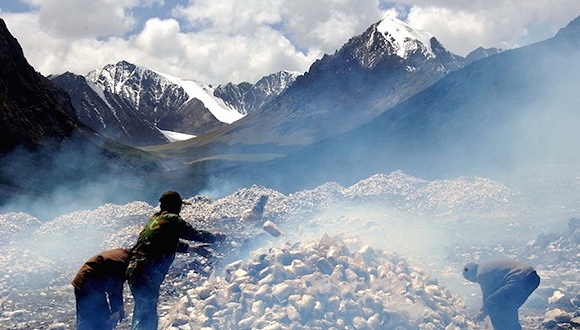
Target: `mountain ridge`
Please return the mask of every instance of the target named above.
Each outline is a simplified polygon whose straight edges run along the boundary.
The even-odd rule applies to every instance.
[[[81,121],[102,135],[130,146],[139,146],[163,143],[169,142],[159,130],[142,116],[136,112],[132,104],[126,99],[110,92],[102,89],[82,76],[67,72],[63,74],[49,76],[50,80],[68,92],[77,116]],[[101,109],[110,109],[113,111],[105,111]]]
[[[177,154],[177,148],[182,148],[184,154],[191,160],[226,154],[248,153],[252,154],[269,153],[285,153],[302,147],[330,136],[349,130],[367,121],[436,81],[447,73],[462,67],[464,59],[447,51],[433,38],[429,40],[431,49],[435,55],[424,53],[420,47],[408,53],[408,57],[404,59],[397,55],[391,41],[387,40],[382,33],[376,31],[380,21],[371,26],[362,34],[352,38],[332,55],[326,55],[313,63],[308,72],[297,78],[290,88],[265,106],[239,120],[233,125],[216,130],[209,135],[182,142],[178,145],[162,146],[148,151]],[[373,66],[369,67],[359,64],[367,61],[365,57],[372,58]]]
[[[104,135],[119,142],[133,146],[159,145],[170,142],[159,130],[179,133],[183,136],[198,136],[229,125],[268,102],[281,93],[296,79],[297,73],[283,72],[272,74],[261,79],[255,84],[246,83],[221,85],[216,87],[190,79],[184,79],[152,70],[124,61],[109,64],[100,69],[93,70],[81,78],[72,78],[70,72],[64,75],[53,75],[49,77],[70,93],[75,105],[76,111],[89,126]]]
[[[475,62],[442,78],[436,83],[367,123],[347,132],[311,145],[285,157],[260,164],[260,170],[252,169],[249,178],[258,178],[265,183],[276,183],[280,190],[308,187],[315,182],[336,181],[342,184],[380,172],[387,172],[402,169],[409,174],[426,178],[437,178],[476,174],[486,176],[513,175],[516,170],[548,167],[559,164],[580,164],[580,155],[575,147],[580,141],[580,133],[573,127],[580,127],[577,105],[580,101],[577,91],[577,78],[580,74],[580,46],[578,42],[580,19],[576,19],[550,39],[520,48],[507,51]],[[283,182],[275,179],[279,172],[284,172],[288,178]]]
[[[0,152],[8,152],[19,146],[23,145],[33,149],[42,146],[49,139],[62,139],[72,135],[82,126],[76,120],[73,109],[67,94],[59,89],[47,79],[36,72],[32,66],[28,63],[18,42],[9,32],[4,20],[0,19],[0,60],[3,64],[0,68],[0,95],[2,111],[0,112],[1,132]],[[43,111],[52,108],[51,116]],[[32,120],[31,117],[43,119],[39,121]]]

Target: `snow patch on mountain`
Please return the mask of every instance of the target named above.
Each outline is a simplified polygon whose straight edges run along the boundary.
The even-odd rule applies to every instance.
[[[395,46],[397,55],[402,58],[407,58],[409,54],[417,50],[420,50],[428,56],[426,57],[436,57],[431,47],[431,43],[430,41],[433,36],[429,33],[412,27],[400,20],[391,16],[386,16],[377,27],[377,30],[383,34],[387,40],[391,41],[394,46]]]
[[[117,117],[115,113],[115,107],[113,107],[105,95],[104,90],[100,88],[95,84],[92,82],[87,80],[87,84],[98,96],[107,106],[112,112],[115,116],[116,117]],[[100,120],[104,127],[108,126],[107,125],[106,122],[104,122],[102,114],[101,116],[97,107],[95,107],[95,110],[99,116]]]
[[[204,105],[219,121],[230,124],[244,117],[244,115],[226,105],[222,99],[214,96],[215,88],[208,84],[206,84],[192,80],[186,79],[181,79],[167,74],[153,71],[184,89],[189,98],[186,102],[194,98],[200,100]]]
[[[174,142],[186,140],[197,137],[194,135],[184,133],[176,132],[164,130],[160,130],[160,131],[170,142]]]

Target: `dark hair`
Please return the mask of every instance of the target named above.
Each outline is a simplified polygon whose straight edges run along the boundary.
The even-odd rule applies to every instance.
[[[167,191],[162,194],[162,195],[159,200],[160,204],[160,209],[163,211],[168,211],[176,213],[180,213],[179,212],[183,203],[181,197],[178,192],[172,191]]]

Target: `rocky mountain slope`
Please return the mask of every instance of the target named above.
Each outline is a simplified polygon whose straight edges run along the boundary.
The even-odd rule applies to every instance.
[[[277,73],[271,74],[262,78],[256,84],[244,83],[236,84],[230,83],[218,86],[215,91],[214,94],[228,104],[243,114],[247,114],[257,110],[264,106],[281,94],[292,85],[301,74],[296,72],[281,71]]]
[[[88,73],[87,79],[106,91],[120,96],[129,101],[133,106],[146,120],[162,129],[197,135],[221,126],[223,122],[211,114],[210,109],[216,112],[230,112],[238,117],[242,117],[233,109],[228,108],[225,104],[212,97],[213,87],[193,81],[184,81],[126,62],[122,61],[113,65],[108,65],[100,69],[94,70]],[[207,95],[213,103],[206,104],[199,99]],[[184,115],[189,113],[189,119]]]
[[[434,38],[425,32],[416,30],[393,18],[387,18],[369,27],[364,33],[349,40],[342,48],[331,55],[326,55],[311,66],[308,72],[296,79],[295,83],[282,94],[260,109],[251,113],[231,126],[182,144],[183,152],[193,159],[226,154],[246,153],[251,154],[284,153],[351,129],[371,120],[377,115],[428,86],[447,74],[463,66],[463,58],[450,53]]]
[[[4,21],[0,19],[0,60],[2,64],[0,68],[0,153],[4,153],[22,145],[32,148],[38,147],[54,139],[61,140],[71,136],[82,127],[76,118],[68,95],[35,71],[26,60],[20,46],[17,41],[10,33]]]
[[[570,176],[572,182],[576,176],[580,155],[576,147],[580,141],[578,107],[580,95],[577,91],[577,77],[580,73],[580,53],[578,27],[580,19],[576,19],[551,39],[521,48],[507,51],[475,62],[442,78],[430,87],[353,130],[311,145],[296,152],[249,168],[240,179],[248,185],[249,180],[285,191],[307,187],[314,182],[336,181],[342,184],[350,184],[374,173],[402,169],[407,172],[429,178],[478,174],[485,176],[515,177],[518,170],[530,173],[541,171]],[[286,180],[278,180],[279,173],[285,173]]]
[[[129,100],[107,90],[103,90],[82,76],[68,72],[63,74],[49,76],[50,80],[65,90],[71,98],[76,115],[79,120],[96,131],[100,134],[118,142],[131,146],[145,146],[170,142],[158,129],[141,114]]]
[[[170,142],[159,130],[182,133],[194,136],[205,134],[221,127],[225,127],[252,111],[259,108],[281,93],[292,84],[298,75],[297,73],[282,72],[264,77],[255,84],[246,83],[236,84],[231,83],[216,87],[192,80],[177,78],[126,62],[122,61],[90,72],[85,76],[76,75],[71,73],[49,76],[50,79],[69,93],[80,120],[101,134],[118,142],[133,146],[143,146],[164,144]]]
[[[62,192],[111,182],[106,178],[114,177],[117,184],[126,185],[127,193],[133,190],[134,178],[142,175],[147,172],[155,173],[159,169],[153,157],[141,151],[116,143],[101,136],[78,119],[68,94],[49,80],[38,73],[27,62],[17,41],[9,32],[3,20],[0,20],[0,59],[2,63],[0,70],[0,156],[0,205],[12,202],[20,202],[26,206],[31,206],[30,198],[49,199],[55,191]],[[91,196],[92,192],[79,193],[78,198]],[[128,173],[133,177],[128,181],[123,180]]]

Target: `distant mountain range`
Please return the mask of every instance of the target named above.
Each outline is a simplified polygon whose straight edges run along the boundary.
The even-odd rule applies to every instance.
[[[423,178],[457,177],[463,175],[479,175],[511,180],[517,171],[535,174],[544,170],[554,183],[565,177],[578,178],[580,167],[580,95],[579,91],[580,63],[580,16],[548,40],[479,60],[449,74],[427,88],[356,128],[318,142],[274,160],[250,166],[240,174],[240,184],[258,183],[288,192],[300,187],[309,187],[313,184],[330,181],[348,184],[375,173],[387,173],[399,169]]]
[[[38,140],[31,132],[55,130],[49,135],[66,142],[72,132],[81,131],[99,141],[96,147],[115,145],[117,151],[142,164],[137,172],[150,190],[169,186],[188,195],[217,183],[232,186],[262,184],[288,193],[332,181],[346,185],[376,173],[388,173],[400,169],[413,175],[434,178],[458,175],[492,174],[525,165],[579,161],[578,152],[570,146],[580,141],[577,131],[577,96],[579,18],[572,22],[552,39],[515,50],[477,49],[465,58],[449,52],[429,33],[415,29],[394,18],[385,18],[351,39],[333,54],[323,56],[304,74],[281,72],[265,77],[256,83],[229,84],[214,86],[190,79],[178,78],[123,61],[95,70],[84,76],[68,73],[49,77],[50,81],[33,72],[20,52],[11,58],[1,59],[14,71],[0,73],[0,83],[18,77],[31,95],[44,95],[57,101],[37,101],[44,109],[36,114],[20,112],[28,106],[12,102],[25,99],[17,94],[3,94],[2,114],[11,114],[3,123],[13,147]],[[183,133],[198,137],[169,144],[167,131]],[[10,53],[19,47],[6,28],[2,33],[10,45]],[[14,180],[6,180],[10,187],[19,186]],[[19,118],[19,123],[11,124],[12,118]],[[117,163],[114,157],[108,157],[111,164]]]
[[[522,173],[533,176],[541,172],[555,182],[566,182],[562,178],[578,178],[580,166],[580,129],[578,78],[580,74],[580,18],[576,18],[551,39],[521,48],[497,53],[461,67],[461,59],[443,51],[446,66],[435,61],[424,48],[414,53],[420,60],[417,67],[411,67],[393,51],[382,56],[383,61],[364,61],[371,56],[353,56],[360,49],[352,45],[370,45],[357,37],[336,53],[325,57],[313,65],[308,73],[298,78],[291,88],[263,108],[245,117],[229,128],[217,131],[213,135],[149,149],[153,152],[171,156],[191,166],[184,172],[176,172],[182,179],[182,189],[208,176],[217,186],[261,184],[288,193],[332,181],[346,186],[376,173],[388,173],[401,169],[416,176],[431,179],[478,175],[514,181]],[[400,102],[390,105],[391,99],[399,97]],[[372,28],[363,35],[375,35]],[[381,71],[372,71],[382,65],[386,67]],[[439,72],[440,79],[432,78]]]
[[[463,67],[465,59],[449,52],[433,37],[427,33],[413,29],[401,21],[391,18],[386,18],[370,27],[362,34],[351,39],[339,50],[331,55],[326,55],[312,65],[308,72],[298,78],[294,84],[278,97],[231,126],[218,130],[212,139],[197,139],[188,141],[190,153],[197,148],[223,150],[222,140],[236,153],[259,149],[270,152],[277,152],[296,149],[333,135],[347,131],[371,120],[376,116],[430,85],[448,73]]]
[[[93,71],[83,77],[68,73],[48,77],[70,94],[78,116],[86,124],[104,136],[132,146],[146,146],[164,144],[169,141],[158,130],[173,131],[199,136],[218,130],[221,140],[229,140],[229,132],[233,130],[234,139],[244,141],[237,146],[250,143],[284,145],[303,145],[354,128],[427,86],[446,74],[463,66],[468,60],[450,53],[428,33],[417,30],[394,18],[386,18],[373,25],[361,35],[353,38],[333,55],[326,56],[315,63],[303,78],[300,73],[280,72],[263,78],[256,83],[227,84],[216,87],[189,79],[180,79],[123,61]],[[470,58],[480,58],[499,51],[478,49]],[[230,125],[246,115],[257,118]],[[292,86],[299,77],[299,85]]]
[[[269,101],[293,83],[298,74],[286,72],[277,73],[263,78],[255,84],[229,84],[217,87],[191,80],[177,78],[132,64],[125,61],[121,61],[90,72],[85,77],[68,72],[64,74],[48,76],[52,81],[69,93],[77,115],[81,121],[106,137],[131,146],[143,146],[164,144],[171,141],[161,131],[172,131],[189,135],[194,137],[231,124]]]

